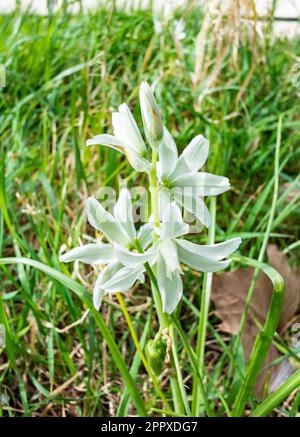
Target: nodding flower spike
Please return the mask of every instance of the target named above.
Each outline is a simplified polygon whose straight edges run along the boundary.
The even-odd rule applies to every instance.
[[[208,245],[199,245],[185,239],[189,231],[189,225],[183,221],[181,207],[190,213],[199,221],[209,228],[210,222],[210,215],[202,197],[219,195],[230,188],[229,180],[225,177],[199,171],[208,158],[209,142],[201,135],[197,135],[187,146],[179,157],[176,144],[170,133],[163,125],[158,106],[149,85],[144,81],[140,86],[140,103],[145,135],[150,147],[147,146],[127,105],[123,103],[112,115],[113,135],[103,133],[87,141],[87,145],[101,144],[112,148],[126,155],[131,165],[136,171],[149,173],[150,178],[154,177],[158,193],[156,197],[156,216],[154,221],[154,208],[147,224],[136,230],[133,217],[133,210],[130,193],[127,189],[122,189],[112,215],[94,197],[86,200],[86,212],[89,223],[106,237],[107,243],[98,242],[75,248],[60,257],[61,262],[80,261],[89,264],[97,264],[101,266],[100,273],[95,283],[93,296],[94,306],[98,309],[105,294],[126,291],[138,280],[144,282],[144,272],[153,266],[156,273],[156,278],[161,297],[163,312],[170,314],[176,309],[183,292],[182,263],[199,272],[216,272],[225,268],[230,264],[230,259],[225,259],[240,246],[241,241],[238,237],[218,244]],[[152,342],[148,348],[158,373],[164,359],[164,345]],[[152,147],[152,163],[149,155]]]

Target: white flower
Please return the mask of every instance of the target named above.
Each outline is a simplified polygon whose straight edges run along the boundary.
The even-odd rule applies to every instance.
[[[139,172],[150,172],[151,168],[151,164],[146,158],[147,152],[147,148],[145,143],[130,110],[127,105],[124,103],[118,107],[119,111],[112,114],[112,122],[114,135],[103,134],[95,136],[94,138],[87,141],[87,146],[94,145],[102,145],[110,147],[117,150],[126,155],[133,168]]]
[[[209,227],[210,223],[210,213],[201,197],[212,195],[217,195],[226,191],[231,187],[228,178],[214,175],[209,173],[197,171],[205,164],[207,159],[209,150],[209,142],[201,135],[196,136],[188,145],[179,157],[176,145],[168,130],[165,128],[163,140],[159,147],[159,161],[157,165],[158,176],[160,183],[160,210],[163,211],[168,203],[173,200],[179,205],[184,207],[206,226]]]
[[[150,266],[156,265],[157,281],[161,296],[163,307],[163,311],[170,314],[174,311],[181,298],[183,291],[180,263],[185,264],[195,270],[203,272],[215,272],[224,269],[230,264],[231,260],[224,260],[224,258],[236,250],[239,246],[241,242],[241,238],[235,238],[222,243],[210,245],[200,245],[178,238],[179,237],[185,235],[189,232],[189,226],[183,222],[181,211],[174,201],[168,205],[163,214],[159,238],[157,242],[148,250],[144,254],[133,252],[115,242],[114,246],[116,256],[120,263],[130,268],[134,268],[140,265],[141,262],[148,262]]]
[[[164,132],[164,127],[161,118],[159,109],[153,94],[150,87],[147,82],[142,82],[140,86],[140,90],[139,94],[140,98],[140,105],[142,116],[144,128],[145,135],[149,143],[153,149],[157,148],[163,138]]]
[[[137,239],[143,250],[147,249],[152,240],[152,230],[151,226],[147,224],[142,226],[137,233],[134,225],[130,193],[127,189],[123,189],[114,208],[113,215],[106,211],[102,205],[93,197],[87,199],[85,208],[88,220],[91,225],[105,235],[109,243],[94,243],[77,247],[59,257],[61,262],[69,262],[77,260],[89,264],[102,264],[106,265],[99,275],[94,285],[93,298],[94,306],[99,309],[103,296],[107,293],[121,292],[129,289],[139,279],[143,280],[143,273],[145,269],[143,263],[147,262],[147,256],[141,257],[139,262],[132,267],[124,266],[117,258],[114,251],[112,242],[116,242],[125,249],[131,248]]]

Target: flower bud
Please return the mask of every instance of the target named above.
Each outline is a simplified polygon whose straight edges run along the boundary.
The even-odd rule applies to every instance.
[[[143,122],[144,127],[145,135],[152,148],[157,148],[163,138],[164,130],[163,124],[160,115],[158,106],[156,102],[153,94],[150,87],[146,82],[142,82],[140,89],[140,104]]]
[[[145,352],[149,362],[151,369],[156,376],[159,376],[163,369],[164,368],[167,350],[167,345],[166,341],[162,339],[161,332],[159,332],[152,341],[150,339],[146,346]]]

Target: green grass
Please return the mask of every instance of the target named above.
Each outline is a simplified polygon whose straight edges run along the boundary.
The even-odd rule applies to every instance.
[[[233,190],[217,198],[216,242],[238,234],[245,240],[240,251],[244,256],[258,258],[269,220],[274,188],[274,160],[278,120],[282,116],[282,136],[279,160],[279,192],[269,238],[283,248],[290,246],[289,255],[292,263],[299,264],[300,219],[299,192],[300,128],[298,91],[292,83],[292,67],[300,53],[299,40],[273,40],[268,33],[259,47],[259,61],[242,99],[237,103],[237,95],[249,71],[253,55],[249,44],[241,44],[238,56],[238,69],[232,65],[230,53],[226,58],[217,82],[198,112],[193,108],[196,98],[189,76],[194,66],[194,46],[201,16],[197,9],[185,12],[186,32],[184,59],[178,62],[171,24],[159,35],[154,33],[151,14],[138,11],[129,17],[122,12],[100,10],[94,15],[67,16],[62,13],[52,18],[16,14],[0,17],[0,62],[7,66],[7,86],[0,91],[0,256],[33,258],[80,281],[73,272],[73,267],[60,264],[57,258],[63,244],[70,248],[93,233],[83,215],[83,202],[90,192],[94,194],[104,185],[118,188],[119,178],[130,174],[129,182],[132,186],[140,176],[128,173],[129,167],[116,152],[99,147],[85,148],[85,140],[94,134],[111,131],[111,111],[124,101],[130,104],[140,122],[137,101],[138,86],[141,80],[159,81],[156,94],[166,123],[181,149],[199,132],[210,138],[212,152],[208,164],[209,171],[229,176]],[[27,265],[1,265],[0,274],[0,320],[7,328],[7,347],[0,352],[0,386],[3,415],[51,415],[104,416],[116,414],[122,396],[121,412],[135,414],[137,410],[126,391],[122,398],[123,386],[120,369],[103,340],[96,317],[90,314],[79,324],[87,308],[86,304],[64,284]],[[101,313],[143,398],[147,411],[164,408],[140,362],[117,300],[104,303]],[[205,356],[210,370],[208,399],[210,403],[221,399],[219,390],[224,380],[224,369],[233,364],[232,343],[224,340],[217,331],[218,321],[213,315],[208,324],[208,353],[212,342],[218,345],[218,365],[211,365],[212,353]],[[179,316],[187,344],[196,346],[201,278],[190,271],[185,277],[185,295],[189,302],[183,302]],[[155,314],[150,313],[150,304],[141,311],[138,306],[145,303],[151,294],[150,285],[145,284],[124,297],[139,338],[153,339],[157,327]],[[181,339],[181,332],[176,332],[178,353],[189,401],[192,397],[190,376],[194,369],[194,357]],[[95,274],[80,265],[80,272],[90,290]],[[172,394],[164,377],[160,385],[169,401]],[[216,414],[224,414],[228,393],[222,393],[225,398]],[[207,233],[195,237],[196,241],[207,241]],[[280,406],[279,413],[289,414],[285,406]],[[251,405],[256,406],[256,400],[251,396]],[[231,384],[225,379],[225,387]]]

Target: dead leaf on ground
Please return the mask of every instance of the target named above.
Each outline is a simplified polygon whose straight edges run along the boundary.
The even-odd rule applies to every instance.
[[[247,295],[253,275],[254,268],[248,268],[246,269],[239,269],[233,272],[226,272],[219,275],[214,275],[212,287],[212,299],[215,305],[215,313],[222,321],[220,329],[231,334],[237,334],[242,313],[244,308]],[[269,245],[267,249],[269,264],[273,267],[283,276],[286,286],[286,292],[280,320],[277,331],[282,334],[288,323],[296,313],[300,302],[300,274],[293,268],[288,265],[288,257],[279,250],[276,245]],[[254,321],[256,319],[260,324],[264,324],[272,295],[272,283],[264,273],[260,273],[258,277],[245,326],[242,340],[245,357],[248,359],[252,350],[255,339],[259,331]],[[279,355],[275,347],[271,345],[264,364],[264,369],[261,373],[258,379],[256,389],[256,395],[261,396],[268,367]],[[272,366],[271,373],[275,374],[277,366]]]

